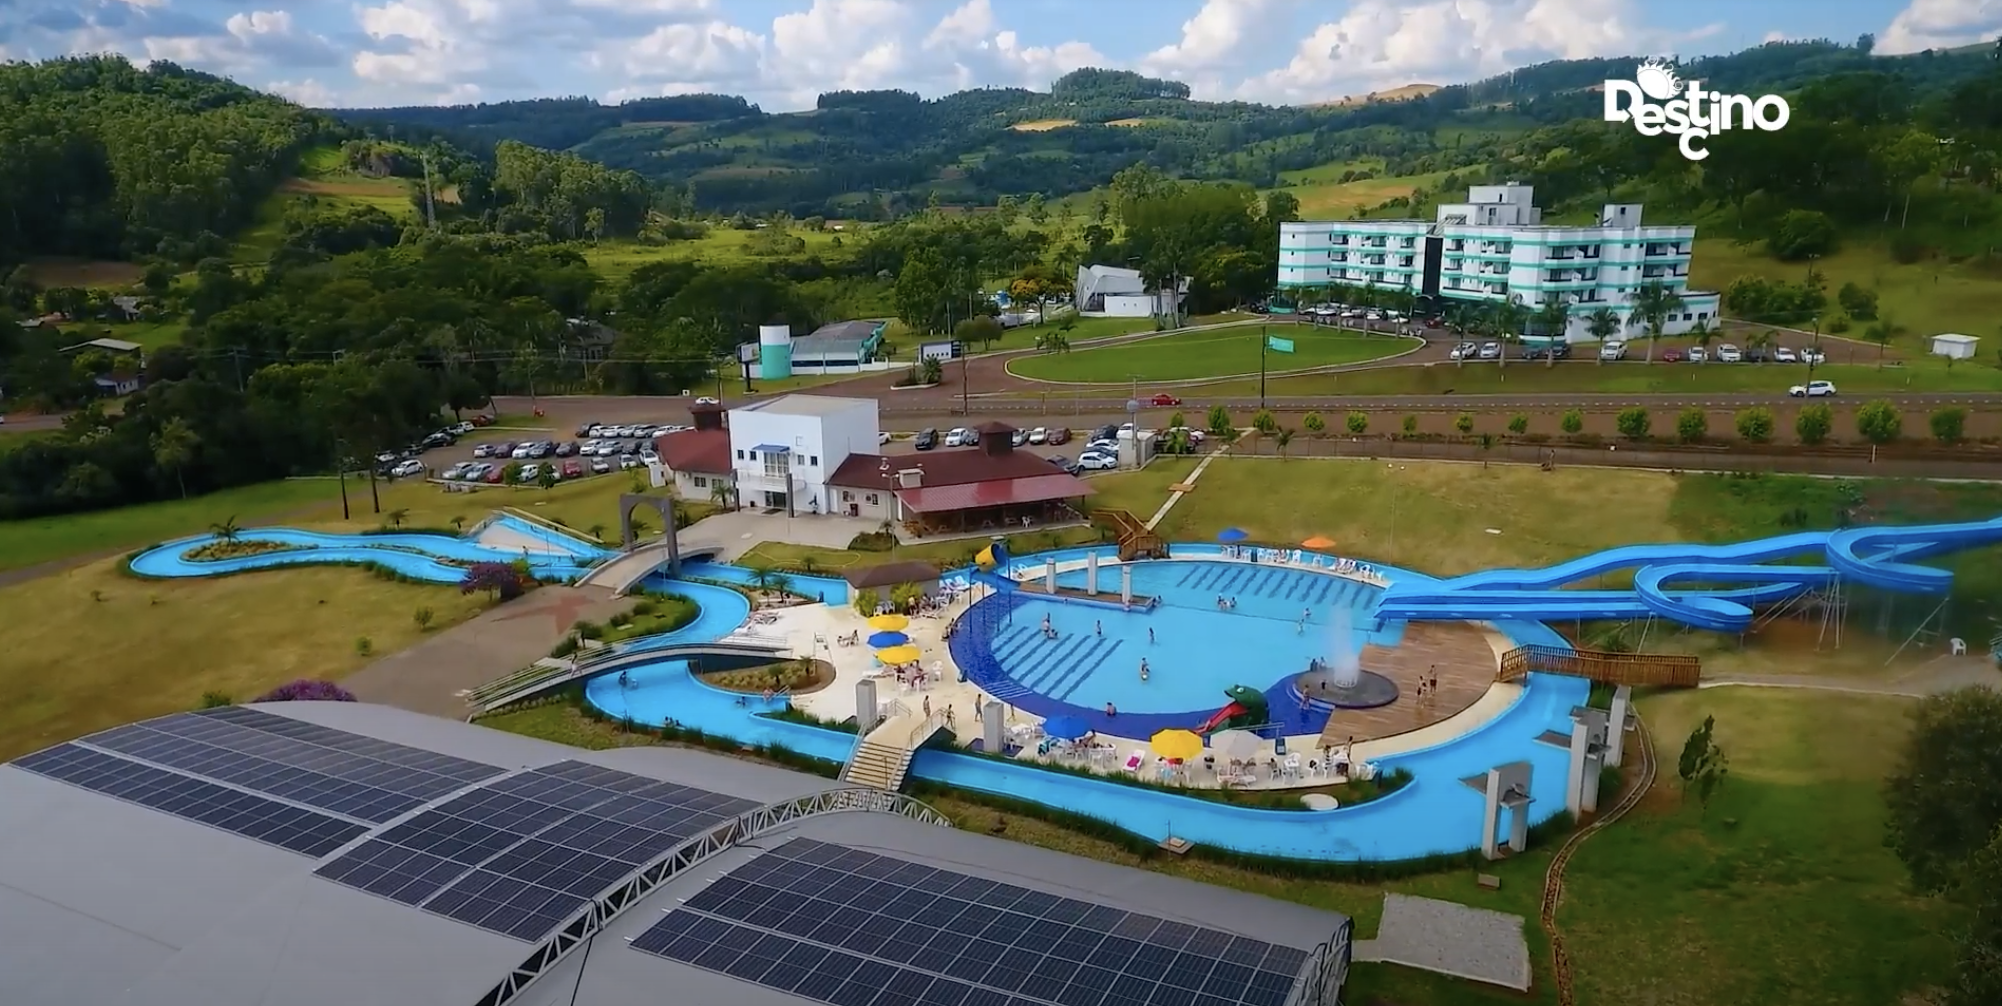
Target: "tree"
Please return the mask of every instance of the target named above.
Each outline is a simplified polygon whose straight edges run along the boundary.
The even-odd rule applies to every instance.
[[[1895,405],[1885,400],[1877,400],[1865,404],[1857,410],[1855,419],[1858,433],[1872,444],[1881,445],[1895,442],[1902,434],[1902,417]]]
[[[1833,426],[1833,412],[1827,405],[1809,405],[1801,408],[1796,417],[1795,426],[1796,436],[1802,444],[1812,446],[1825,442],[1831,433]]]
[[[1325,419],[1317,412],[1310,412],[1303,419],[1303,427],[1311,434],[1318,437],[1324,433],[1327,427]]]
[[[1367,413],[1358,410],[1348,412],[1345,418],[1345,425],[1348,432],[1353,436],[1359,437],[1367,433],[1369,425],[1369,418]]]
[[[1878,315],[1879,293],[1873,288],[1864,288],[1853,282],[1844,282],[1837,294],[1837,302],[1851,318],[1861,321],[1875,320]]]
[[[1651,417],[1647,408],[1636,406],[1621,410],[1616,417],[1616,429],[1622,437],[1635,441],[1642,441],[1648,438],[1651,427]]]
[[[965,347],[979,346],[983,349],[1000,339],[1005,334],[1005,330],[997,319],[986,315],[979,315],[959,322],[954,329],[954,337]]]
[[[1751,443],[1769,443],[1773,436],[1776,428],[1775,418],[1771,410],[1761,406],[1756,406],[1738,412],[1735,417],[1735,427],[1741,439]]]
[[[1972,910],[1972,917],[1960,939],[1960,951],[1953,982],[1948,985],[1942,1006],[1987,1006],[2002,1001],[2002,829],[1998,831],[1986,847],[1971,857],[1963,870],[1956,893]]]
[[[1596,340],[1602,344],[1619,334],[1623,327],[1621,320],[1615,312],[1605,306],[1594,310],[1587,318],[1587,331]],[[1595,353],[1595,361],[1602,365],[1604,361],[1603,355]]]
[[[385,515],[386,522],[393,528],[400,529],[407,518],[409,513],[408,509],[393,509]]]
[[[1708,347],[1715,339],[1718,333],[1710,328],[1706,321],[1698,320],[1690,329],[1687,334],[1695,342],[1706,350],[1700,362],[1706,364],[1710,359],[1710,355],[1707,351]]]
[[[1227,441],[1235,434],[1235,426],[1227,408],[1221,405],[1215,405],[1210,408],[1207,415],[1207,430],[1211,435]]]
[[[165,422],[150,440],[155,465],[173,472],[182,498],[188,497],[184,476],[185,469],[194,459],[200,440],[188,423],[178,416]]]
[[[1453,427],[1460,435],[1465,436],[1473,432],[1475,421],[1474,417],[1471,413],[1463,412],[1457,415],[1453,422]]]
[[[1939,443],[1950,446],[1960,443],[1963,439],[1967,414],[1967,409],[1956,407],[1947,407],[1933,411],[1929,417],[1929,424],[1932,434]]]
[[[713,503],[726,509],[734,509],[734,495],[731,483],[721,478],[711,478],[710,483],[710,498]]]
[[[525,591],[521,576],[511,564],[497,562],[475,562],[468,566],[460,584],[462,595],[483,591],[488,592],[501,601],[508,601],[518,597]]]
[[[1569,308],[1561,299],[1551,296],[1535,310],[1532,321],[1542,334],[1550,338],[1545,355],[1546,367],[1554,367],[1557,358],[1556,347],[1566,339],[1566,332],[1569,322]]]
[[[1865,328],[1864,337],[1879,346],[1879,359],[1878,368],[1882,368],[1884,358],[1888,345],[1906,332],[1906,328],[1887,315]]]
[[[1280,428],[1274,434],[1274,441],[1279,455],[1284,459],[1288,448],[1295,435],[1295,431],[1290,428]]]
[[[1708,419],[1706,411],[1700,407],[1688,407],[1680,413],[1677,420],[1677,435],[1684,443],[1699,443],[1707,436]]]
[[[1507,429],[1510,434],[1518,437],[1522,436],[1527,432],[1529,424],[1529,417],[1525,414],[1517,413],[1512,415],[1507,424]]]
[[[1958,882],[1971,858],[1991,844],[2002,824],[2002,691],[1977,685],[1922,698],[1911,713],[1912,729],[1900,746],[1894,768],[1885,781],[1887,844],[1909,868],[1914,881],[1922,890],[1941,891]]]
[[[1714,739],[1714,717],[1706,716],[1705,720],[1691,732],[1678,759],[1677,772],[1682,784],[1685,799],[1692,789],[1698,798],[1700,807],[1706,812],[1711,798],[1728,773],[1728,760]]]
[[[218,541],[224,543],[235,543],[241,539],[242,529],[233,515],[211,525],[211,532]]]
[[[1641,286],[1634,296],[1633,317],[1641,321],[1645,327],[1648,344],[1646,362],[1652,363],[1656,343],[1663,335],[1667,319],[1684,305],[1682,298],[1670,288],[1658,282],[1648,282]]]
[[[1582,432],[1584,424],[1583,414],[1581,410],[1574,408],[1565,411],[1560,418],[1560,428],[1566,435],[1575,436]]]

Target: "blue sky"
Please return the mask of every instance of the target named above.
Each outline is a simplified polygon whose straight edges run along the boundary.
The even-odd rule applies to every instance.
[[[77,52],[117,51],[139,62],[160,58],[226,75],[318,107],[453,103],[583,94],[603,100],[702,91],[742,94],[773,111],[810,107],[816,94],[835,88],[902,87],[930,96],[982,84],[1038,87],[1079,66],[1117,66],[1189,82],[1198,97],[1285,103],[1324,101],[1412,83],[1453,84],[1548,59],[1611,55],[1691,55],[1739,49],[1772,39],[1877,35],[1885,52],[1964,44],[2002,34],[2001,0],[1296,0],[392,0],[0,0],[0,58],[37,59]]]

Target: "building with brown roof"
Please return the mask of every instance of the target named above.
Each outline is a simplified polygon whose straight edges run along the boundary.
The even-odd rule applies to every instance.
[[[891,604],[894,590],[905,584],[913,584],[928,597],[939,594],[940,572],[934,564],[918,561],[899,561],[858,568],[845,573],[844,577],[855,594],[875,593],[879,605]]]
[[[1054,467],[1043,457],[1013,448],[1014,428],[998,421],[975,428],[981,438],[977,447],[898,456],[851,454],[827,480],[840,513],[872,519],[897,521],[924,534],[956,533],[1060,522],[1080,516],[1081,501],[1094,490],[1081,480]]]
[[[730,435],[725,411],[719,406],[697,405],[692,410],[694,429],[655,437],[654,445],[660,461],[650,467],[654,486],[673,484],[679,496],[697,501],[716,498],[716,486],[720,484],[734,498]]]

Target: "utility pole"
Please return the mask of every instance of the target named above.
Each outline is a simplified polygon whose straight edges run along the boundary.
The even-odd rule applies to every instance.
[[[970,383],[968,373],[968,369],[970,365],[970,354],[967,353],[966,348],[962,345],[961,349],[962,371],[962,415],[970,417]]]
[[[1267,379],[1267,355],[1269,350],[1270,340],[1267,328],[1261,325],[1261,362],[1260,385],[1260,410],[1266,409]]]
[[[421,155],[424,171],[425,199],[425,205],[427,228],[436,231],[435,208],[431,166],[431,162],[428,151],[423,151]]]

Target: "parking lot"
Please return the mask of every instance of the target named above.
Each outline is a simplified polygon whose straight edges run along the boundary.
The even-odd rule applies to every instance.
[[[560,437],[557,431],[475,428],[454,443],[424,449],[416,458],[424,467],[420,472],[401,469],[407,476],[498,484],[508,464],[517,464],[517,482],[537,482],[546,466],[553,466],[559,481],[640,468],[653,457],[653,437],[682,430],[687,426],[661,423],[636,424],[569,431],[580,435]]]

